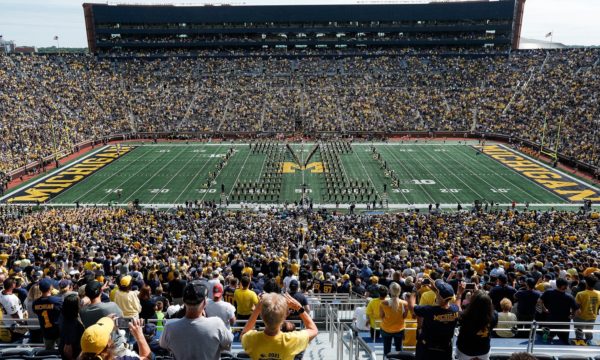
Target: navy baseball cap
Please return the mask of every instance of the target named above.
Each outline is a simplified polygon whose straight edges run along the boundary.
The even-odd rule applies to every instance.
[[[454,291],[451,285],[448,284],[442,280],[439,279],[435,281],[434,285],[440,297],[445,300],[448,300],[454,297]]]

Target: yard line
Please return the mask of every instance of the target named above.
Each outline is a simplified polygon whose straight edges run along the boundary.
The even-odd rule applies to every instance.
[[[262,163],[260,171],[256,181],[258,182],[259,181],[262,174],[262,172],[264,168],[264,166],[267,161],[267,156],[266,154]]]
[[[176,199],[174,200],[173,205],[177,204],[177,202],[182,195],[186,192],[189,187],[195,180],[200,174],[200,171],[203,170],[206,165],[210,162],[210,158],[206,158],[208,159],[200,169],[196,173],[192,178],[188,184],[186,186],[180,193]],[[222,146],[215,151],[218,153]]]
[[[136,172],[128,177],[122,182],[114,188],[120,188],[132,178],[143,170],[147,168],[147,166],[141,168]],[[150,161],[149,165],[156,161],[164,156],[168,152],[164,152],[159,156]],[[101,198],[98,202],[102,202],[105,198],[109,196],[111,194],[107,194]],[[144,156],[153,152],[149,151],[144,153]]]
[[[519,192],[520,192],[534,199],[537,203],[542,203],[542,201],[519,186],[514,183],[510,181],[506,178],[502,176],[500,176],[501,180],[512,187],[516,186]],[[480,163],[488,170],[494,173],[496,173],[496,171],[492,168],[487,165],[485,161]],[[502,167],[511,171],[512,172],[514,171],[513,170],[501,164]],[[485,155],[485,158],[493,161],[497,162],[489,157],[489,156]],[[562,200],[565,200],[555,195],[557,194],[552,194],[556,197]],[[462,151],[463,147],[459,147]],[[511,201],[512,202],[513,201],[509,199],[509,201]],[[506,195],[504,196],[508,198]],[[471,148],[473,147],[468,147]]]
[[[558,195],[554,193],[550,190],[540,185],[536,184],[532,180],[528,178],[524,175],[518,172],[499,162],[497,163],[499,163],[505,168],[512,172],[513,172],[522,178],[529,182],[533,182],[536,186],[543,189],[547,192],[551,194],[556,198],[560,199],[562,201],[567,201]],[[486,155],[484,155],[488,157],[490,156]],[[538,200],[536,200],[540,202],[542,201]],[[494,160],[494,161],[498,162],[495,160]]]
[[[358,152],[354,151],[353,152],[358,159],[363,169],[367,175],[376,193],[377,197],[381,198],[377,189],[374,183],[371,178],[370,174],[369,173],[366,169],[361,159],[358,155]]]
[[[244,169],[244,167],[251,153],[251,151],[248,151],[247,155],[243,163],[233,184],[229,192],[228,193],[227,197],[228,199],[233,191],[233,190],[238,181],[241,174]],[[203,200],[206,195],[206,193],[205,193],[202,198],[201,201]]]
[[[439,164],[454,177],[457,179],[474,193],[481,199],[483,200],[485,198],[474,189],[455,174],[455,171],[452,171],[446,167],[443,163],[443,162],[438,161],[438,157],[433,154],[431,154],[431,158],[437,163]],[[470,171],[471,175],[474,175],[481,180],[490,186],[492,186],[468,168],[464,166],[454,159],[451,160],[455,162],[458,164],[468,172]],[[503,195],[510,201],[512,200],[505,196],[507,195],[501,194]],[[424,152],[429,154],[430,155],[427,151]]]
[[[593,185],[581,180],[566,173],[558,169],[552,168],[548,165],[521,152],[512,149],[503,144],[498,145],[508,151],[510,151],[521,156],[530,160],[545,168],[556,172],[580,184],[588,187],[599,192],[600,188],[598,188]]]
[[[156,177],[157,174],[160,174],[163,169],[164,169],[176,159],[178,158],[178,156],[185,152],[186,148],[184,147],[182,151],[181,151],[175,156],[161,167],[158,171],[156,171],[154,175],[149,178],[140,186],[132,193],[126,198],[125,197],[124,202],[128,202],[126,201],[131,198],[134,194],[138,193],[146,184]],[[140,171],[142,170],[141,168]]]
[[[423,164],[418,158],[417,156],[412,157],[409,155],[406,156],[413,158],[422,168],[423,168],[442,186],[447,189],[449,188],[442,182],[425,166]],[[460,199],[453,193],[451,192],[449,192],[456,200],[459,203],[461,203]]]
[[[175,178],[176,178],[179,173],[193,160],[199,155],[197,154],[202,154],[199,152],[197,153],[196,153],[188,159],[184,165],[180,167],[178,171],[160,188],[160,190],[165,189],[168,184]],[[148,202],[153,202],[154,198],[160,194],[160,191],[153,196],[151,198]],[[204,167],[208,162],[210,158],[208,156],[206,161],[202,168],[204,168]]]
[[[87,191],[83,194],[72,201],[74,203],[78,201],[89,193],[93,191],[110,179],[114,176],[127,169],[128,167],[129,166],[124,166],[124,167],[111,176],[108,176],[103,180],[95,186],[92,187]],[[134,163],[136,162],[148,154],[148,152],[141,152],[142,154],[134,160],[131,162]],[[92,177],[93,176],[89,176],[85,178],[81,182],[76,185],[78,185],[85,182],[88,179]],[[73,187],[69,188],[59,195],[63,195],[71,189],[75,187],[74,185]],[[121,156],[118,160],[122,160]]]
[[[403,163],[398,158],[394,153],[385,146],[383,146],[383,150],[384,149],[391,154],[394,159],[406,172],[409,176],[414,178],[415,177],[408,169],[408,167],[405,167]],[[423,191],[432,202],[432,203],[436,203],[436,202],[430,194],[422,184],[416,184],[420,186]]]
[[[37,184],[58,173],[62,171],[80,163],[90,157],[104,150],[111,145],[106,145],[101,147],[94,151],[66,165],[61,166],[48,174],[25,185],[19,186],[15,188],[9,193],[0,198],[0,202],[8,198],[22,190],[32,187]]]

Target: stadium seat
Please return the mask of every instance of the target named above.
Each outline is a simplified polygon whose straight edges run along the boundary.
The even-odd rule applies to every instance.
[[[221,354],[220,358],[223,359],[234,359],[235,357],[231,352],[227,351],[222,351]]]
[[[511,354],[491,354],[490,356],[490,360],[508,360],[511,356]]]
[[[589,360],[590,358],[590,357],[582,355],[562,355],[557,357],[558,360]]]
[[[0,358],[22,358],[26,356],[34,356],[34,349],[30,348],[8,348],[0,351]]]
[[[401,352],[392,352],[388,353],[387,358],[388,359],[407,360],[411,360],[415,359],[415,354],[411,352],[399,351]]]
[[[241,352],[236,355],[236,359],[251,359],[250,355],[244,352]]]
[[[539,360],[555,360],[554,356],[545,354],[532,354]]]

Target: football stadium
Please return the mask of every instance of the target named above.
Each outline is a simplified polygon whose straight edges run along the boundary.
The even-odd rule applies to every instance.
[[[209,4],[76,2],[81,32],[87,43],[83,49],[58,46],[38,49],[0,40],[0,359],[178,359],[328,360],[355,359],[481,360],[488,359],[600,360],[600,48],[539,41],[546,48],[528,49],[522,31],[528,20],[526,0],[389,1]],[[0,33],[14,24],[30,24],[38,10],[11,3],[3,5],[7,15],[13,6],[33,18],[6,20],[0,14]]]

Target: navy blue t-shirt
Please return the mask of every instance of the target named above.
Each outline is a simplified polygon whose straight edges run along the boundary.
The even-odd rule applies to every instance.
[[[474,329],[467,324],[461,323],[461,326],[456,345],[459,350],[464,354],[473,357],[489,353],[491,340],[490,340],[492,333],[492,329],[495,328],[498,322],[498,313],[494,311],[492,322],[486,329]]]
[[[63,303],[62,297],[54,296],[42,297],[33,302],[33,309],[38,318],[44,339],[55,339],[59,338],[59,320]]]
[[[500,303],[503,298],[507,298],[512,301],[516,292],[518,292],[511,286],[505,286],[497,285],[490,290],[489,295],[492,300],[494,307],[496,311],[502,311]]]
[[[428,347],[438,347],[440,348],[451,347],[451,342],[454,335],[454,330],[457,324],[459,316],[459,309],[455,304],[451,304],[447,310],[439,306],[432,306],[428,305],[424,306],[415,306],[414,311],[415,314],[423,319],[419,341],[423,343]]]
[[[535,315],[537,302],[541,295],[540,291],[534,290],[519,290],[515,295],[515,299],[517,302],[517,311],[519,315],[524,317],[526,316],[533,317]]]
[[[574,298],[569,294],[567,294],[556,289],[552,290],[549,290],[543,293],[541,297],[545,307],[549,312],[547,320],[548,321],[566,322],[570,321],[570,317],[571,311],[577,310],[579,306],[577,304]]]

